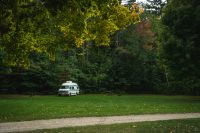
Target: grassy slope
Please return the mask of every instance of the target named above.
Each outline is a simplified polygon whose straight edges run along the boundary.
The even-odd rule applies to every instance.
[[[200,119],[189,119],[185,120],[174,120],[164,121],[150,122],[132,123],[124,124],[104,125],[81,127],[64,128],[47,130],[39,130],[28,132],[26,133],[199,133],[200,131]]]
[[[163,113],[172,113],[195,112],[200,112],[200,97],[184,96],[171,96],[149,95],[130,95],[118,96],[96,95],[83,95],[71,97],[46,96],[34,96],[32,97],[28,96],[4,95],[0,95],[0,122],[11,121],[17,121],[39,119],[45,119],[67,117],[95,116],[123,115],[138,114]]]

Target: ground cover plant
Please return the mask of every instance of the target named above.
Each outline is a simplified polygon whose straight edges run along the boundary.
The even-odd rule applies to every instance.
[[[47,119],[69,117],[96,116],[105,116],[120,115],[143,114],[168,113],[175,113],[196,112],[200,112],[200,96],[173,96],[151,95],[120,95],[122,96],[114,95],[82,95],[70,97],[46,96],[42,96],[8,95],[0,95],[0,122],[13,121],[18,121],[40,119]]]
[[[39,130],[28,132],[26,133],[66,133],[64,132],[71,133],[191,133],[196,133],[200,132],[200,119],[187,119],[183,120],[174,120],[162,121],[150,122],[130,123],[124,124],[104,125],[92,126],[82,127],[62,128],[58,129],[44,130]]]

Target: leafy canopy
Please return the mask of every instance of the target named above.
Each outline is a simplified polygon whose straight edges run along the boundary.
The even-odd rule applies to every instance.
[[[84,0],[80,1],[76,0],[25,0],[21,1],[12,0],[8,0],[4,1],[0,1],[0,49],[3,54],[3,63],[12,66],[29,67],[29,57],[30,53],[44,53],[48,55],[53,60],[56,48],[68,49],[73,46],[81,47],[85,43],[92,41],[97,45],[109,45],[110,41],[110,37],[114,32],[127,26],[138,21],[139,21],[139,13],[140,13],[138,8],[129,8],[119,4],[118,0],[94,0]]]

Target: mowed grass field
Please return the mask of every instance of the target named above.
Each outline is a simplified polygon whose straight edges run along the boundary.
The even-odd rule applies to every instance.
[[[196,112],[200,112],[200,96],[173,96],[151,95],[124,95],[120,96],[114,95],[82,95],[69,97],[47,96],[35,96],[13,95],[0,95],[0,122],[15,121],[19,121],[41,119],[47,119],[69,117],[96,116],[107,116],[120,115],[143,114],[168,113],[175,113]]]
[[[129,123],[122,124],[104,125],[100,125],[81,127],[61,128],[57,129],[48,129],[40,130],[25,132],[23,133],[199,133],[200,131],[200,119],[187,119],[183,120],[173,120],[163,121],[149,122]]]

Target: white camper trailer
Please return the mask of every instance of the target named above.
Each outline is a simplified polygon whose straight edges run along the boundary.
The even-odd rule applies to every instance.
[[[59,97],[61,95],[68,95],[69,96],[74,95],[78,95],[79,93],[79,88],[77,83],[73,83],[72,81],[65,81],[67,82],[63,83],[62,84],[59,90],[58,89],[58,93]]]

